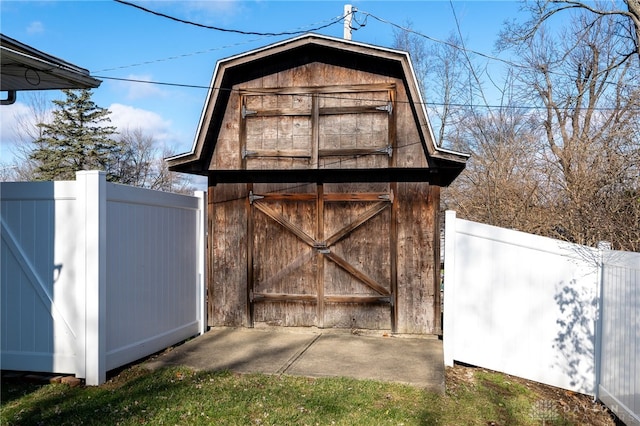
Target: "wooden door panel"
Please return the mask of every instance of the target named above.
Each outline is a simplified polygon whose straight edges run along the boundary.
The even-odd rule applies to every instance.
[[[315,254],[312,248],[300,241],[292,234],[270,222],[268,218],[256,218],[256,236],[254,244],[256,248],[253,258],[254,293],[295,294],[305,294],[309,292],[309,284],[314,273],[311,267],[311,262]]]
[[[353,201],[325,203],[325,235],[340,235],[340,239],[330,245],[331,254],[327,256],[324,270],[325,296],[324,323],[325,327],[377,329],[388,330],[392,328],[390,310],[392,295],[390,275],[390,240],[388,231],[391,212],[390,204],[383,201]],[[363,192],[356,197],[377,199],[379,196],[368,196]],[[350,231],[345,235],[344,230]]]
[[[315,194],[310,194],[310,185],[304,185],[304,193],[270,192],[251,194],[252,243],[253,248],[250,293],[253,322],[287,326],[350,327],[374,329],[392,329],[392,302],[394,298],[392,281],[390,224],[392,216],[393,197],[387,185],[367,186],[358,184],[341,188],[350,192],[324,193],[323,187],[317,187]],[[384,190],[381,192],[351,192],[369,188]],[[275,189],[256,186],[256,189]]]
[[[391,330],[390,310],[388,304],[384,304],[338,303],[330,303],[328,301],[325,305],[324,320],[324,328],[331,328],[362,329],[375,330]]]
[[[390,208],[386,209],[356,229],[343,239],[332,246],[332,252],[341,258],[367,278],[360,279],[354,275],[356,282],[355,288],[341,284],[342,280],[333,279],[327,275],[325,288],[325,292],[329,294],[347,294],[352,293],[359,294],[372,291],[387,295],[391,292],[390,283],[390,239],[387,231],[390,213]],[[370,280],[374,283],[369,284]]]
[[[312,326],[316,324],[316,301],[317,297],[315,284],[316,270],[315,258],[317,255],[313,247],[315,233],[312,229],[316,214],[315,198],[310,202],[305,194],[292,194],[288,197],[282,194],[265,193],[264,197],[257,195],[252,205],[253,235],[253,282],[251,294],[254,322],[283,326]],[[301,197],[302,201],[294,200]],[[292,197],[294,201],[287,200]]]
[[[242,156],[246,168],[255,170],[270,169],[310,168],[313,153],[312,147],[311,100],[310,95],[272,94],[246,95],[242,97],[242,105],[243,141]]]
[[[252,290],[256,293],[295,294],[316,294],[310,291],[314,273],[312,260],[316,256],[313,247],[313,232],[308,228],[315,215],[315,203],[303,202],[288,202],[278,201],[269,203],[260,200],[254,202],[253,215],[254,238],[253,273],[254,281]]]
[[[317,315],[316,303],[307,301],[280,301],[276,302],[269,302],[255,303],[254,312],[254,326],[259,326],[262,324],[270,326],[295,327],[308,327],[317,325]]]

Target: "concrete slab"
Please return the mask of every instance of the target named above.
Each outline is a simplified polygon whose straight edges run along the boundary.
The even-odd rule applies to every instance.
[[[182,365],[198,370],[227,370],[244,373],[285,374],[313,377],[347,377],[406,383],[438,392],[444,392],[444,367],[442,342],[434,338],[420,338],[365,336],[327,330],[303,331],[292,331],[281,329],[216,328],[144,363],[147,368],[154,369],[166,366]]]
[[[404,383],[427,388],[441,393],[444,389],[444,367],[442,342],[436,339],[419,339],[388,337],[377,337],[331,334],[323,334],[284,372],[288,374],[315,377],[345,376],[361,379],[369,379]]]
[[[165,366],[185,366],[198,370],[211,370],[215,371],[228,370],[243,373],[249,373],[258,372],[268,374],[281,374],[319,335],[295,333],[271,332],[242,328],[216,328],[175,348],[171,351],[145,363],[146,368],[154,369]]]

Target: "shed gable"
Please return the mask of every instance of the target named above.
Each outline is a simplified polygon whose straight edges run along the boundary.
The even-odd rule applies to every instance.
[[[208,175],[211,183],[262,182],[420,181],[446,185],[464,168],[465,156],[437,149],[406,53],[312,35],[308,35],[221,62],[214,73],[213,84],[201,119],[200,128],[192,152],[168,160],[171,170]]]

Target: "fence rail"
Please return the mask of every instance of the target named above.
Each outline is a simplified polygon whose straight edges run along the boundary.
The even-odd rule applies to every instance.
[[[1,300],[2,318],[0,345],[0,361],[3,369],[65,373],[84,378],[89,386],[105,382],[107,371],[136,360],[205,330],[204,261],[205,194],[201,193],[193,197],[107,183],[104,174],[99,172],[78,172],[75,182],[0,183],[2,240],[0,255]]]
[[[445,232],[445,263],[444,348],[445,364],[450,365],[457,361],[492,369],[547,384],[598,397],[628,424],[640,425],[640,303],[640,254],[596,249],[515,231],[457,219],[454,212],[447,212]]]

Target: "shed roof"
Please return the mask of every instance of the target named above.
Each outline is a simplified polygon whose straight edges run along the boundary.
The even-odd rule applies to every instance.
[[[248,178],[253,181],[260,181],[260,174],[257,170],[243,172],[239,171],[208,170],[231,91],[234,85],[314,62],[319,62],[397,78],[403,81],[419,128],[421,141],[430,164],[430,169],[393,170],[373,171],[369,177],[377,175],[377,179],[407,181],[434,181],[434,175],[439,174],[438,184],[448,185],[464,168],[468,155],[435,147],[433,133],[419,89],[408,52],[315,34],[306,34],[221,60],[216,65],[191,151],[167,159],[171,171],[205,175],[215,174],[218,182],[243,182]],[[329,170],[316,170],[305,177],[304,173],[310,171],[293,170],[263,172],[275,174],[284,181],[319,180],[331,181]],[[360,171],[353,171],[352,177],[368,175]],[[340,172],[344,178],[346,172],[343,168]],[[265,182],[273,178],[266,177]]]
[[[102,82],[98,79],[91,77],[89,71],[36,49],[0,33],[0,90],[10,92],[32,90],[70,89],[85,89],[98,87]]]

